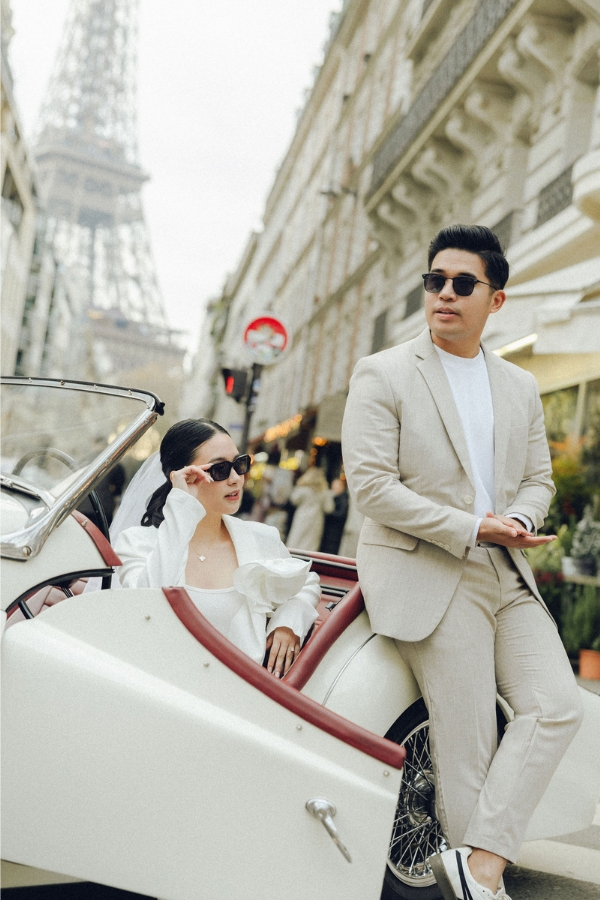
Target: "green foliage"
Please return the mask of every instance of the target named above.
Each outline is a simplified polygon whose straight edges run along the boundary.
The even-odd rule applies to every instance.
[[[555,572],[553,573],[562,572],[562,560],[563,556],[568,555],[565,544],[570,547],[572,540],[568,526],[564,523],[557,531],[557,540],[547,544],[543,544],[539,546],[526,551],[526,555],[529,563],[534,573]]]
[[[600,560],[600,522],[594,521],[591,507],[586,507],[584,515],[581,521],[577,524],[573,538],[572,551],[573,558],[578,559],[593,559],[597,564]]]
[[[557,532],[561,525],[566,524],[572,526],[583,517],[585,506],[591,501],[594,483],[588,479],[586,469],[580,458],[569,454],[554,457],[552,464],[553,478],[556,489],[556,493],[552,501],[545,525],[545,529],[548,533]]]
[[[565,596],[566,601],[562,617],[562,638],[568,653],[575,654],[581,649],[591,649],[600,650],[600,589],[592,585],[577,585],[571,597]]]
[[[582,461],[587,479],[590,485],[595,485],[597,493],[600,489],[600,402],[596,400],[597,406],[590,411],[582,454]]]

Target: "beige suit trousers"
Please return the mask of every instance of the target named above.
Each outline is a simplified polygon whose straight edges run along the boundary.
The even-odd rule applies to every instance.
[[[468,845],[490,851],[515,862],[529,821],[567,747],[581,724],[582,711],[576,682],[552,618],[526,586],[503,547],[490,549],[476,548],[471,551],[457,589],[439,625],[428,638],[415,642],[396,641],[397,647],[419,683],[430,717],[431,750],[436,779],[436,808],[450,846]],[[516,715],[497,746],[496,692],[508,702]]]

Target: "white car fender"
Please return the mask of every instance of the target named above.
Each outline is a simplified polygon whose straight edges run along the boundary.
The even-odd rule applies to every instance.
[[[412,673],[402,659],[392,639],[372,632],[367,612],[363,611],[345,631],[335,643],[304,687],[303,692],[333,711],[383,737],[390,727],[403,712],[422,695]]]

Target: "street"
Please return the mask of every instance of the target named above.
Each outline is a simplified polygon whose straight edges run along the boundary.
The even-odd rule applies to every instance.
[[[505,878],[506,888],[513,900],[583,900],[600,897],[600,885],[551,875],[517,867],[511,867]]]

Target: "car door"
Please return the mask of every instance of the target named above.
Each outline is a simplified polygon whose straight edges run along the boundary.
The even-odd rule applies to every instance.
[[[235,648],[206,622],[181,588],[165,592],[150,590],[105,591],[68,599],[33,620],[13,625],[3,637],[3,855],[9,860],[170,900],[225,900],[282,896],[289,900],[321,897],[336,900],[379,900],[401,775],[402,749],[350,723],[269,675]],[[329,835],[335,826],[338,844]]]

